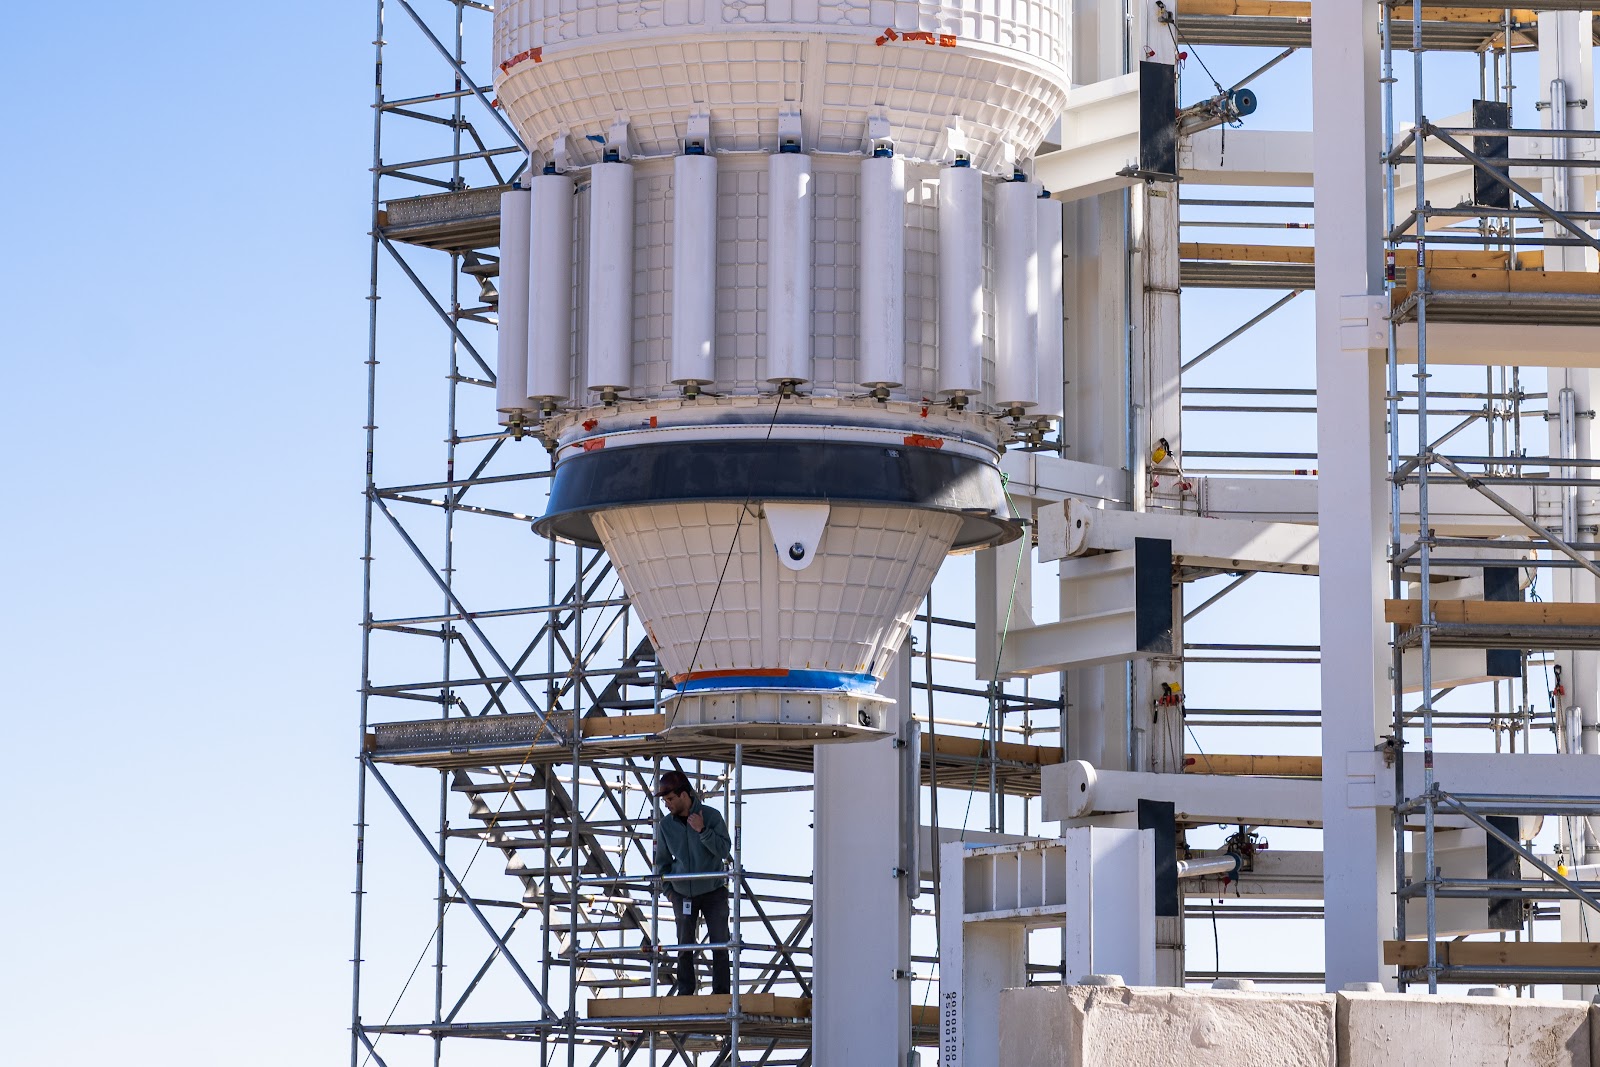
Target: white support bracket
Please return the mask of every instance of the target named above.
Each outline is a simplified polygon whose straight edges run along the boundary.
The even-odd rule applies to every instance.
[[[1156,145],[1166,139],[1167,154],[1175,156],[1176,118],[1175,101],[1151,99],[1151,88],[1160,82],[1145,69],[1071,89],[1060,120],[1060,143],[1065,147],[1035,157],[1034,178],[1056,199],[1069,202],[1134,185],[1147,178],[1160,177],[1148,169]],[[1168,65],[1145,63],[1144,68],[1164,67]],[[1169,165],[1176,168],[1175,157]]]
[[[1236,571],[1263,571],[1292,574],[1316,574],[1318,566],[1318,538],[1315,526],[1204,517],[1169,511],[1126,512],[1102,509],[1096,501],[1070,497],[1062,502],[1041,506],[1037,511],[1039,557],[1041,562],[1131,549],[1138,537],[1170,540],[1173,564]]]
[[[1156,983],[1156,844],[1154,831],[1101,827],[1067,829],[1060,839],[974,847],[956,841],[942,845],[940,900],[940,1063],[969,1067],[998,1067],[1000,991],[1026,985],[1026,933],[1033,928],[1061,927],[1065,981],[1073,982],[1090,973],[1119,973],[1131,986]]]

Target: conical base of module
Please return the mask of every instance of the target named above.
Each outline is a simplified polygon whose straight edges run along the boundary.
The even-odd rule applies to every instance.
[[[909,508],[770,502],[691,502],[611,509],[594,515],[594,525],[678,692],[666,702],[667,729],[770,743],[811,743],[881,736],[891,700],[875,694],[962,523],[960,515]]]

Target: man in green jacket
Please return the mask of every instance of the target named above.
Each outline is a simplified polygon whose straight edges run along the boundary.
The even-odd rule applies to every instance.
[[[707,878],[666,880],[664,887],[672,906],[679,945],[697,944],[699,918],[704,917],[712,945],[729,944],[729,893],[723,871],[731,856],[731,839],[722,813],[700,802],[682,771],[670,771],[662,775],[655,790],[665,809],[657,824],[654,851],[654,865],[657,876],[707,873]],[[694,950],[684,949],[679,952],[673,995],[694,995],[697,985]],[[730,993],[729,951],[725,947],[712,950],[712,993]]]

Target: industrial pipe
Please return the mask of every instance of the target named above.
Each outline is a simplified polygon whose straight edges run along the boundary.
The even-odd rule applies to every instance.
[[[1221,875],[1237,881],[1242,869],[1242,858],[1233,852],[1212,857],[1177,861],[1177,878],[1182,879],[1208,877]]]
[[[767,381],[772,382],[806,382],[812,379],[812,248],[813,218],[812,171],[810,158],[799,152],[779,152],[769,157],[768,283],[767,288]]]
[[[634,191],[634,167],[630,164],[609,160],[593,165],[590,176],[588,294],[586,388],[592,391],[615,392],[630,388],[634,313],[633,305]]]
[[[703,153],[678,155],[674,161],[671,353],[671,381],[677,385],[714,383],[715,379],[716,297],[716,268],[718,169],[716,158]]]
[[[527,349],[529,326],[528,296],[530,193],[519,186],[502,193],[500,211],[500,259],[498,283],[498,342],[496,368],[496,404],[501,424],[509,423],[528,408],[528,372]]]
[[[1047,197],[1036,200],[1039,298],[1037,366],[1038,372],[1038,405],[1033,415],[1058,420],[1064,417],[1064,381],[1063,204]]]
[[[870,388],[902,386],[905,374],[904,243],[906,185],[903,162],[894,155],[864,158],[861,165],[860,226],[859,384]]]
[[[983,185],[981,172],[967,165],[954,165],[941,168],[938,198],[939,237],[938,392],[955,396],[977,395],[981,392],[983,355]]]
[[[572,392],[572,335],[573,305],[572,248],[574,187],[571,178],[550,172],[525,180],[530,187],[531,209],[526,228],[531,232],[525,247],[529,250],[525,271],[527,307],[525,393],[532,401],[557,401],[567,399]]]
[[[996,326],[994,404],[1001,409],[1036,407],[1039,399],[1038,351],[1040,311],[1038,187],[1027,181],[1015,180],[999,184],[995,194],[995,273]]]

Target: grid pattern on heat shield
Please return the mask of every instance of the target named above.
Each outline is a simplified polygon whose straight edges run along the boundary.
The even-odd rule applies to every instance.
[[[634,150],[646,156],[676,153],[689,115],[710,114],[712,143],[718,151],[763,151],[776,145],[778,112],[800,110],[807,150],[860,152],[870,114],[889,118],[900,153],[910,159],[937,160],[953,115],[971,140],[975,163],[991,170],[1001,165],[1001,143],[1031,154],[1066,98],[1069,27],[1064,5],[1046,0],[958,0],[954,2],[790,0],[628,0],[511,0],[496,14],[496,86],[502,105],[536,151],[547,153],[558,130],[569,130],[573,164],[593,163],[603,149],[587,137],[605,134],[617,115],[627,115]]]
[[[670,675],[772,668],[884,675],[960,526],[959,516],[915,509],[834,506],[811,565],[797,572],[781,566],[759,503],[751,503],[741,524],[739,502],[706,502],[612,509],[595,515],[595,526]]]

